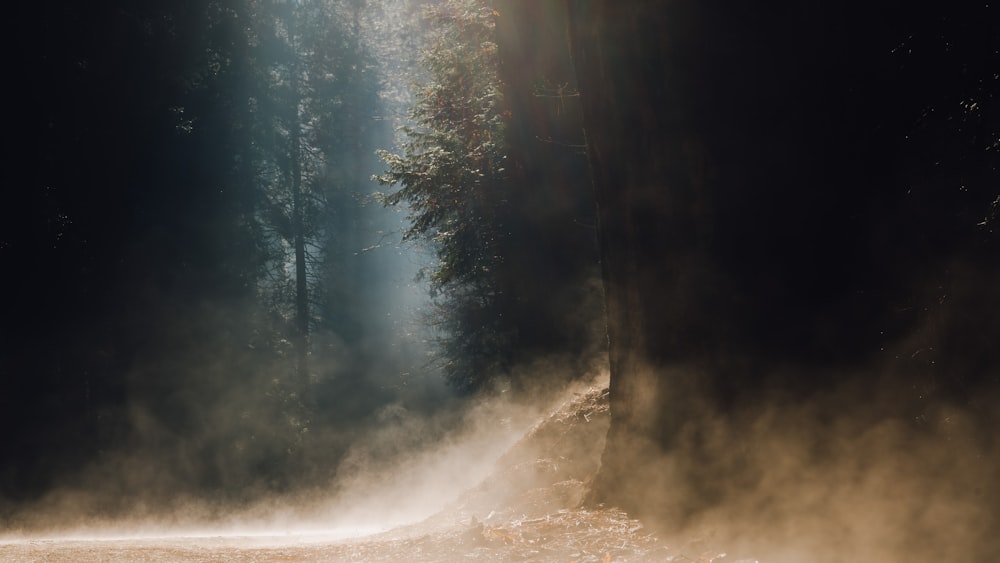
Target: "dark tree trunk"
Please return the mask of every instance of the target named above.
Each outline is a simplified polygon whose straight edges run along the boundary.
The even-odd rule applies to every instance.
[[[292,224],[294,235],[295,268],[296,276],[295,309],[296,313],[295,320],[296,338],[295,345],[297,357],[296,372],[304,393],[308,385],[309,311],[309,302],[303,212],[302,208],[301,165],[297,157],[292,162],[293,213]],[[298,154],[300,149],[298,126],[295,124],[293,134],[293,154]]]
[[[608,323],[612,424],[595,492],[596,501],[608,501],[637,511],[650,509],[642,502],[645,492],[631,488],[633,482],[656,488],[657,474],[645,474],[640,459],[662,448],[683,421],[691,417],[679,390],[701,378],[698,363],[705,349],[704,332],[694,309],[698,281],[690,276],[705,269],[693,267],[704,247],[709,226],[700,212],[705,203],[699,141],[690,101],[682,97],[694,88],[677,55],[697,32],[696,18],[680,10],[668,20],[659,2],[570,1],[570,36],[580,90],[598,214],[598,227]],[[670,386],[676,401],[665,395],[667,366],[676,367],[676,380]]]
[[[310,328],[309,289],[307,273],[304,208],[304,198],[302,182],[302,160],[304,156],[302,146],[302,129],[300,111],[301,100],[298,61],[294,61],[291,66],[290,88],[291,98],[290,150],[291,186],[293,202],[292,217],[292,227],[295,262],[295,313],[295,328],[296,374],[304,401],[308,398],[309,376],[309,334]],[[296,40],[295,31],[296,15],[293,8],[289,15],[290,40],[294,46]]]

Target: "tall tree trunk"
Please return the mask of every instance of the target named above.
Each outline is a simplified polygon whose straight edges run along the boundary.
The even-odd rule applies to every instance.
[[[302,165],[301,118],[300,111],[301,99],[298,60],[292,62],[290,82],[292,109],[292,116],[290,136],[291,168],[291,185],[293,202],[292,225],[296,277],[295,308],[296,314],[295,318],[296,338],[295,345],[297,360],[296,371],[303,396],[303,400],[307,399],[309,383],[309,368],[308,364],[310,319],[307,271],[304,214],[304,198],[302,182]],[[290,18],[289,33],[291,43],[295,48],[295,11],[292,7]],[[293,55],[297,59],[298,53]]]
[[[697,304],[705,300],[706,292],[702,277],[712,270],[700,262],[710,229],[703,211],[706,201],[703,146],[697,134],[698,111],[689,94],[695,90],[690,65],[683,65],[678,53],[691,56],[698,29],[697,8],[676,2],[667,17],[662,1],[568,0],[569,34],[581,97],[598,217],[598,232],[608,325],[612,422],[600,471],[593,492],[593,501],[613,503],[640,514],[672,512],[676,508],[672,498],[650,506],[649,491],[666,489],[665,476],[650,460],[667,449],[683,424],[697,415],[685,394],[701,384],[708,347],[706,320],[698,318]]]

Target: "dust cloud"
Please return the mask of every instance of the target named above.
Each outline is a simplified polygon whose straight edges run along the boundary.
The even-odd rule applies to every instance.
[[[978,396],[974,404],[918,396],[919,408],[909,409],[898,407],[915,389],[874,370],[841,374],[842,382],[806,395],[774,392],[761,402],[721,410],[711,402],[694,396],[678,399],[696,404],[683,411],[699,413],[683,424],[669,452],[649,449],[644,474],[633,482],[631,494],[644,497],[641,519],[684,553],[727,553],[731,558],[780,563],[864,561],[888,562],[992,561],[1000,554],[996,507],[1000,498],[1000,465],[995,436],[1000,420],[994,408],[979,408],[975,403],[996,404],[997,394]]]
[[[245,491],[246,501],[236,502],[222,498],[208,499],[186,491],[169,466],[178,464],[161,453],[159,457],[144,459],[132,452],[122,452],[106,462],[84,470],[73,485],[62,486],[28,508],[7,519],[0,541],[8,542],[42,538],[93,539],[243,536],[286,537],[312,537],[321,542],[372,534],[426,519],[488,476],[497,460],[537,421],[544,406],[515,403],[504,393],[489,398],[453,405],[430,414],[407,409],[402,402],[389,403],[378,410],[366,428],[353,433],[351,442],[334,467],[329,481],[285,493]]]

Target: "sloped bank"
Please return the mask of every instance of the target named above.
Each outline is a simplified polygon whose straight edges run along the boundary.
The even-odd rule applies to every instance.
[[[563,561],[592,562],[629,561],[721,561],[725,556],[700,538],[694,538],[683,546],[673,547],[667,545],[620,509],[602,506],[585,506],[583,501],[591,481],[598,470],[610,420],[608,387],[603,383],[578,392],[536,425],[497,462],[495,471],[479,485],[468,491],[446,509],[419,524],[384,534],[368,541],[352,542],[350,556],[354,560],[386,560],[451,561],[466,559],[481,561]]]

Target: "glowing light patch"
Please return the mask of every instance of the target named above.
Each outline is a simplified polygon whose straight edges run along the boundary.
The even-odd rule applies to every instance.
[[[242,530],[199,529],[158,532],[125,532],[118,530],[110,530],[106,531],[92,530],[86,532],[45,535],[28,535],[21,537],[0,537],[0,545],[14,545],[31,543],[104,542],[129,541],[134,542],[194,539],[201,540],[207,539],[225,541],[250,539],[257,545],[300,543],[325,543],[370,536],[388,531],[390,527],[380,526],[345,526],[332,528],[314,528],[279,530],[274,529]]]

